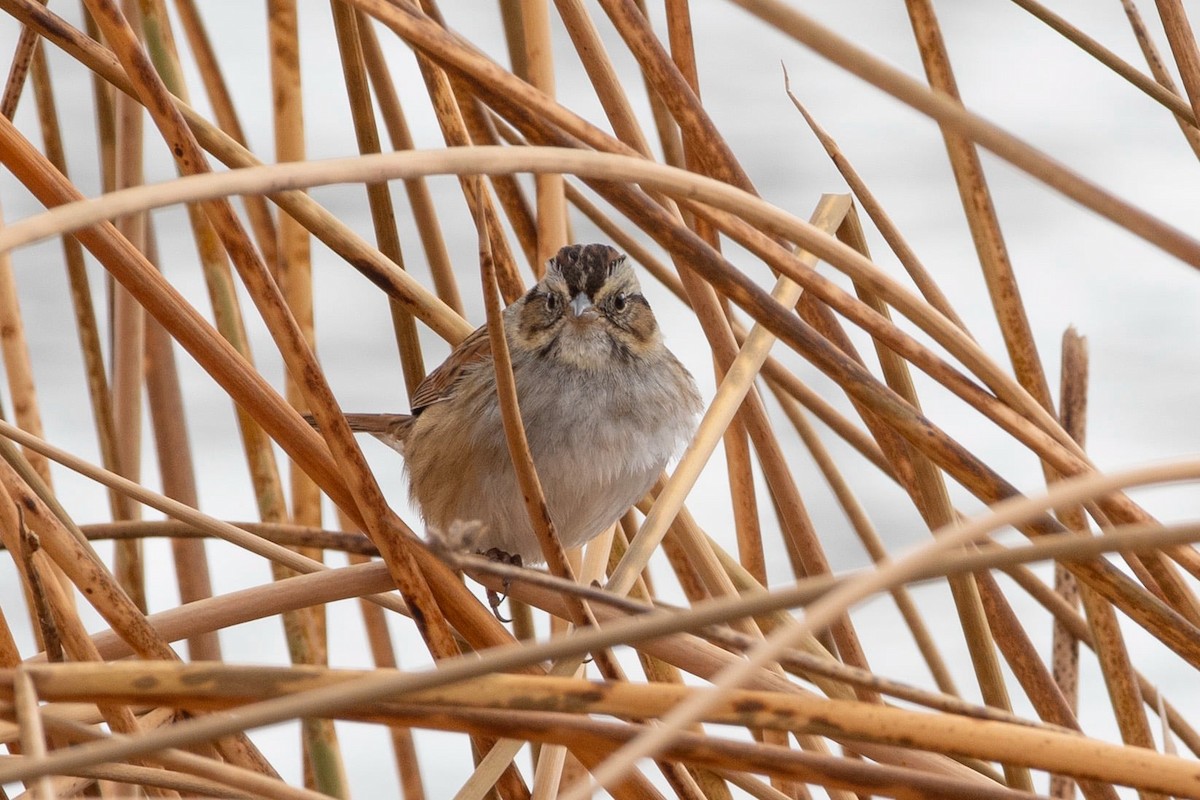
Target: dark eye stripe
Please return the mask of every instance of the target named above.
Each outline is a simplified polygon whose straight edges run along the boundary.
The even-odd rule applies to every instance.
[[[639,294],[626,295],[626,308],[620,312],[620,319],[612,314],[605,314],[610,325],[632,334],[641,341],[646,341],[645,333],[633,324],[630,315],[631,304],[639,304],[643,306],[649,311],[650,307],[643,295]]]
[[[521,311],[519,323],[522,329],[531,334],[540,332],[551,328],[557,324],[561,318],[564,308],[563,299],[559,293],[552,291],[544,291],[536,288],[527,293],[524,299],[524,306]]]
[[[649,309],[650,307],[648,302],[642,294],[638,293],[632,294],[625,294],[624,299],[625,307],[621,310],[628,313],[630,305],[639,304]]]

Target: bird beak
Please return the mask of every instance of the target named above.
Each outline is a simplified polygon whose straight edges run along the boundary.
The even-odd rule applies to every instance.
[[[580,291],[572,300],[570,304],[574,316],[579,317],[587,310],[593,307],[591,302],[585,292]]]

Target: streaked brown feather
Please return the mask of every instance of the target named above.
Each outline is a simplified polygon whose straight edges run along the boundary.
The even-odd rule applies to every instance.
[[[382,437],[393,437],[401,441],[407,429],[411,424],[413,417],[409,414],[379,413],[352,413],[344,416],[352,431],[371,434]]]
[[[429,373],[419,385],[413,395],[411,403],[412,413],[415,415],[428,406],[452,398],[456,384],[464,374],[482,364],[490,364],[492,359],[490,342],[486,325],[476,329],[455,348],[443,363]]]
[[[345,419],[352,431],[356,433],[369,433],[394,449],[403,452],[403,444],[411,427],[414,417],[408,414],[380,413],[356,414],[345,414]],[[319,431],[320,427],[313,414],[305,414],[303,419]]]

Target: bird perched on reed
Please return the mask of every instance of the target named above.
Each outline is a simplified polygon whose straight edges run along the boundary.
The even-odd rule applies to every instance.
[[[606,529],[647,492],[668,461],[691,436],[701,401],[692,376],[664,345],[658,323],[625,256],[607,244],[590,244],[565,246],[548,263],[545,278],[504,311],[503,318],[523,421],[550,515],[564,548],[582,545]],[[347,414],[351,430],[373,434],[405,457],[411,495],[430,529],[447,531],[455,521],[480,523],[474,549],[506,553],[530,565],[544,560],[527,515],[508,450],[496,390],[492,356],[486,325],[473,332],[419,385],[412,398],[412,414]]]

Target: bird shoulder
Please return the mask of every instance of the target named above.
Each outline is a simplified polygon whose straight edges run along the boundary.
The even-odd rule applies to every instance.
[[[493,358],[486,324],[476,329],[455,348],[443,363],[430,372],[418,386],[413,395],[411,402],[412,413],[416,415],[423,409],[433,404],[453,398],[455,387],[465,374],[482,364],[490,364]]]

